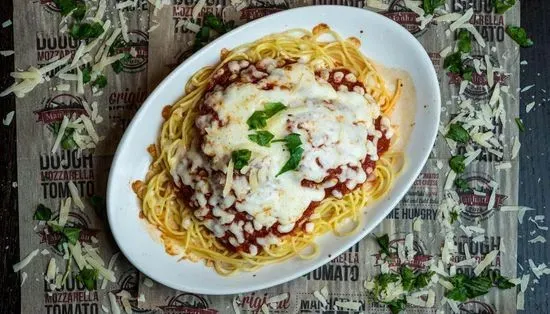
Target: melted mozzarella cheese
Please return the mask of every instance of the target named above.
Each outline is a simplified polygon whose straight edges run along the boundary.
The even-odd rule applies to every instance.
[[[311,202],[324,200],[325,188],[336,184],[335,180],[327,181],[317,187],[302,186],[302,180],[322,183],[332,169],[342,169],[337,179],[351,189],[365,182],[367,178],[361,164],[366,156],[377,159],[376,144],[367,140],[367,136],[377,134],[373,122],[380,114],[379,107],[370,96],[353,91],[338,91],[321,79],[317,79],[313,71],[306,65],[297,63],[282,68],[266,67],[269,74],[256,83],[238,82],[208,94],[203,102],[215,111],[220,124],[213,120],[212,116],[204,115],[197,118],[196,126],[205,131],[201,147],[196,140],[177,164],[175,171],[181,182],[194,190],[191,203],[203,209],[206,203],[212,207],[213,215],[220,218],[218,222],[210,222],[205,225],[217,234],[222,234],[221,230],[229,231],[234,237],[230,243],[242,243],[242,224],[229,223],[233,215],[221,214],[226,209],[232,207],[252,218],[255,231],[279,223],[278,231],[282,233],[290,232]],[[265,103],[279,102],[288,107],[267,120],[266,130],[272,133],[276,139],[281,139],[291,133],[299,133],[304,151],[298,169],[276,176],[288,159],[289,154],[283,143],[273,143],[267,148],[249,140],[248,135],[255,133],[247,126],[247,120],[256,111],[264,110]],[[227,168],[232,151],[247,149],[251,151],[251,158],[248,165],[234,174],[230,190],[224,192]],[[256,242],[261,245],[275,242],[262,239]],[[208,175],[197,176],[199,170],[207,171]],[[252,226],[248,223],[245,229],[251,233]],[[194,211],[204,217],[207,211]]]

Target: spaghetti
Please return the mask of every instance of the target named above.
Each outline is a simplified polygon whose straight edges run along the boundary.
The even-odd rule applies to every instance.
[[[164,109],[161,115],[165,118],[158,143],[148,148],[154,159],[144,181],[133,182],[133,188],[142,203],[141,215],[159,229],[167,252],[192,261],[203,260],[223,276],[239,271],[252,271],[267,264],[279,262],[295,256],[307,259],[316,257],[319,251],[314,238],[330,231],[339,236],[351,234],[359,225],[361,211],[369,201],[381,198],[389,189],[402,161],[402,153],[391,151],[389,120],[382,118],[391,114],[401,93],[402,83],[398,80],[393,91],[388,90],[383,79],[372,64],[359,50],[360,42],[355,38],[343,39],[326,25],[320,24],[311,31],[300,29],[267,36],[254,42],[221,52],[221,61],[218,65],[201,69],[187,82],[184,97],[175,104]],[[341,166],[332,169],[320,180],[304,179],[298,182],[304,189],[318,193],[286,226],[280,217],[274,225],[256,225],[259,215],[243,208],[245,201],[239,201],[237,187],[245,172],[247,187],[251,190],[266,176],[261,167],[243,166],[224,154],[223,158],[205,149],[212,140],[208,130],[225,127],[230,123],[221,121],[213,105],[209,105],[215,93],[239,84],[263,84],[260,89],[268,93],[274,88],[266,82],[272,75],[265,68],[270,67],[272,73],[300,73],[301,77],[315,74],[315,80],[331,84],[334,90],[352,90],[372,100],[381,116],[372,121],[371,132],[378,132],[373,155],[366,155],[358,168]],[[205,195],[210,198],[215,192],[214,187],[200,195],[197,182],[206,176],[216,178],[223,190],[220,202],[233,198],[229,213],[212,210],[216,206],[200,199]],[[188,173],[178,176],[182,168],[182,158],[194,154],[209,155],[186,162],[224,164],[216,171],[205,166],[198,179]],[[352,184],[350,179],[340,179],[345,171],[368,176]],[[300,110],[269,118],[270,125],[284,117],[299,116]],[[280,177],[289,180],[297,176],[292,171]],[[342,231],[342,226],[350,220],[355,226]],[[292,149],[288,141],[287,148],[279,148],[286,155]],[[253,143],[260,152],[266,149]],[[195,166],[183,167],[185,173]],[[271,59],[271,65],[261,65]],[[246,229],[248,222],[255,227]],[[237,226],[248,231],[234,230]],[[267,110],[260,112],[268,118]],[[368,140],[372,142],[373,136],[369,135]],[[317,198],[320,190],[323,197]],[[207,149],[214,151],[218,146]],[[285,89],[277,86],[277,91]]]

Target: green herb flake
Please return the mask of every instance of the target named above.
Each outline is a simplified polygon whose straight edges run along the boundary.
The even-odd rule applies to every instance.
[[[271,140],[274,138],[274,135],[268,131],[257,131],[257,132],[253,134],[249,134],[248,137],[250,140],[256,143],[261,146],[268,147],[270,147]]]
[[[43,204],[39,204],[33,216],[34,221],[35,220],[44,221],[48,221],[51,219],[52,215],[52,210],[44,205]]]
[[[433,271],[426,271],[428,272],[421,273],[416,277],[415,282],[415,289],[419,290],[427,286],[430,282],[432,277],[433,277],[434,273]]]
[[[498,14],[502,14],[504,13],[515,5],[516,1],[517,0],[493,0],[493,4],[495,9],[495,12]]]
[[[397,314],[404,310],[405,310],[406,304],[407,303],[405,298],[398,298],[400,299],[396,299],[390,302],[384,302],[388,307],[389,308],[391,313],[393,314]]]
[[[104,88],[107,84],[107,80],[106,76],[102,75],[99,75],[96,79],[92,84],[92,86],[95,86],[99,88]]]
[[[89,198],[89,201],[95,211],[99,216],[100,217],[105,218],[106,216],[106,201],[104,197],[98,195],[94,195]]]
[[[63,233],[66,237],[69,243],[73,244],[73,245],[77,243],[79,239],[81,230],[80,228],[72,227],[66,227],[63,229]]]
[[[389,239],[388,233],[383,235],[379,237],[376,237],[376,241],[380,248],[380,252],[385,254],[388,256],[390,256]]]
[[[86,66],[81,70],[84,84],[88,83],[91,79],[91,70],[92,70],[90,66]]]
[[[119,60],[118,60],[111,64],[111,65],[114,72],[118,74],[119,73],[124,69],[122,62]]]
[[[450,168],[456,173],[459,174],[464,172],[466,167],[464,163],[465,157],[461,155],[456,155],[458,156],[453,156],[449,161]]]
[[[469,31],[465,30],[461,30],[458,34],[458,39],[457,46],[459,51],[464,53],[468,53],[471,52],[472,48],[471,41],[471,36]]]
[[[407,267],[408,266],[403,266],[400,271],[402,284],[405,291],[412,291],[413,288],[415,283],[415,277],[414,273],[411,268]]]
[[[464,129],[462,125],[458,123],[453,123],[455,124],[451,124],[447,133],[445,136],[446,137],[460,143],[466,143],[470,140],[470,136],[468,132]]]
[[[260,111],[255,111],[247,121],[248,126],[252,130],[265,128],[267,125],[267,120],[279,112],[287,108],[286,106],[279,102],[273,103],[268,103],[264,105],[264,110]]]
[[[66,131],[66,132],[63,136],[61,141],[61,145],[62,149],[69,150],[73,149],[78,146],[77,145],[73,138],[74,134],[74,129],[69,130],[71,131]]]
[[[92,39],[96,38],[104,32],[103,26],[99,22],[95,22],[91,24],[87,23],[81,23],[79,24],[75,23],[71,26],[69,34],[75,39],[81,40],[88,39]]]
[[[233,151],[232,154],[232,159],[234,164],[234,168],[237,170],[241,170],[243,167],[247,165],[251,157],[251,151],[246,149],[242,149],[242,150]]]
[[[83,268],[76,277],[77,280],[85,286],[87,290],[91,291],[96,289],[97,278],[98,276],[98,271],[95,269]]]
[[[520,132],[524,132],[526,130],[524,124],[522,120],[518,117],[519,118],[515,118],[515,121],[518,128]]]
[[[422,7],[425,13],[425,15],[432,15],[436,9],[444,4],[445,4],[445,0],[423,0]]]
[[[457,188],[462,191],[466,191],[470,190],[470,188],[467,181],[466,180],[461,178],[458,178],[454,180],[454,183]]]
[[[528,36],[526,30],[521,27],[509,25],[506,28],[506,33],[517,43],[521,46],[521,47],[526,48],[530,47],[534,45],[534,43]]]
[[[449,72],[458,74],[462,74],[463,69],[462,60],[462,56],[461,52],[457,52],[447,56],[444,60],[444,68],[448,70]]]
[[[285,145],[289,152],[290,156],[286,163],[284,164],[282,168],[276,176],[278,176],[288,171],[297,169],[301,160],[302,155],[304,151],[301,145],[302,143],[300,139],[300,135],[296,133],[291,133],[284,138],[284,140],[278,140],[273,142],[285,141]]]
[[[86,5],[83,3],[78,3],[76,6],[76,8],[71,15],[75,20],[80,21],[83,19],[86,13]]]
[[[500,289],[508,289],[516,286],[510,282],[509,279],[504,277],[499,274],[495,274],[490,271],[485,271],[477,277],[469,277],[463,274],[458,274],[447,279],[453,284],[454,288],[446,293],[447,298],[462,302],[477,297],[487,294],[492,287],[496,287]]]
[[[73,10],[77,8],[77,5],[75,0],[53,0],[53,1],[57,7],[59,9],[62,16],[65,16],[72,12]]]

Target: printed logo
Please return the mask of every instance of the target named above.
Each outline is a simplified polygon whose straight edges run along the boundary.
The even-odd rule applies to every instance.
[[[216,314],[219,312],[214,309],[209,309],[209,305],[206,299],[202,296],[194,294],[187,293],[183,293],[171,298],[166,306],[159,306],[159,308],[163,310],[164,314]]]
[[[44,7],[45,10],[52,13],[56,13],[60,12],[60,10],[54,2],[53,0],[39,0],[40,5]]]
[[[354,7],[363,8],[365,7],[365,0],[314,0],[312,5],[335,5],[350,6]]]
[[[95,237],[101,230],[90,228],[91,222],[90,218],[85,213],[81,212],[71,211],[65,227],[72,227],[81,229],[78,240],[83,243],[92,243],[92,237]],[[55,231],[50,225],[45,225],[41,230],[36,233],[40,236],[40,243],[46,243],[53,249],[56,254],[63,256],[65,252],[62,246],[63,238],[61,233]],[[60,216],[56,216],[53,220],[57,220]]]
[[[470,301],[463,303],[458,306],[459,309],[461,314],[496,314],[496,312],[492,306],[488,304],[478,301]]]
[[[118,282],[119,288],[111,291],[116,297],[119,303],[122,304],[118,295],[122,291],[126,291],[133,297],[128,300],[131,306],[132,312],[137,313],[153,313],[153,311],[147,309],[143,309],[138,307],[138,299],[137,301],[139,290],[139,274],[137,270],[132,268],[124,273],[119,277]]]
[[[291,8],[286,0],[268,0],[270,1],[262,0],[251,0],[249,6],[239,11],[241,12],[240,19],[248,22],[283,10]]]
[[[494,215],[494,210],[499,208],[508,197],[506,195],[495,193],[494,198],[494,203],[493,208],[488,209],[488,206],[491,201],[491,197],[493,189],[490,185],[491,180],[487,175],[480,173],[476,173],[464,178],[468,182],[469,189],[464,191],[457,191],[461,203],[465,204],[465,210],[461,212],[461,216],[469,220],[481,219],[485,220]]]
[[[420,29],[421,22],[417,21],[419,15],[411,11],[406,5],[404,0],[393,0],[389,7],[387,12],[383,13],[383,15],[389,18],[398,23],[408,30],[412,34],[416,37],[420,37],[427,31],[427,27],[423,29]]]
[[[374,266],[381,266],[384,262],[388,262],[391,271],[398,272],[402,266],[406,266],[410,267],[414,271],[421,271],[427,269],[429,263],[433,256],[425,254],[425,247],[423,243],[415,238],[413,241],[413,245],[414,255],[412,260],[403,260],[399,257],[398,250],[404,250],[405,246],[405,237],[393,239],[389,243],[389,250],[391,254],[384,259],[381,258],[381,254],[378,253],[371,255],[374,256],[376,261]]]
[[[124,72],[131,73],[140,72],[144,70],[148,60],[148,34],[139,30],[128,31],[128,36],[129,42],[124,41],[122,34],[117,37],[111,48],[110,55],[116,55],[124,52],[130,56],[121,60]],[[131,52],[135,50],[135,53]]]
[[[69,117],[74,114],[79,117],[82,114],[87,114],[83,106],[83,98],[69,94],[61,94],[46,100],[43,102],[44,108],[33,112],[37,115],[37,122],[42,122],[42,123],[50,125],[58,123],[60,124],[64,116],[68,116]]]
[[[264,313],[261,309],[263,305],[267,305],[270,309],[270,312],[278,312],[280,311],[287,312],[290,306],[290,297],[278,302],[267,303],[270,297],[274,296],[267,293],[262,294],[264,295],[256,294],[256,291],[249,294],[242,296],[237,296],[236,301],[239,306],[243,311],[250,312],[254,314]]]
[[[464,91],[464,95],[469,99],[478,100],[485,100],[490,98],[492,92],[489,88],[487,74],[486,70],[481,70],[479,74],[474,70],[472,77],[472,81],[468,83],[467,87]],[[507,86],[510,75],[500,71],[494,71],[493,77],[494,81],[494,84],[499,83],[503,86]],[[472,57],[464,61],[464,66],[474,69],[474,60],[477,60],[485,64],[485,55],[473,55]],[[463,80],[461,76],[455,73],[447,72],[447,76],[450,78],[449,84],[460,86]],[[491,56],[490,59],[494,69],[500,68],[497,58]]]
[[[338,281],[358,281],[360,276],[359,249],[359,244],[357,243],[345,252],[338,256],[332,259],[329,263],[326,264],[303,276],[309,280]]]
[[[314,297],[312,293],[298,293],[297,308],[298,306],[298,313],[332,314],[348,314],[371,313],[366,307],[364,296],[354,295],[331,295],[326,299],[327,303],[325,307],[321,301]],[[356,310],[343,308],[338,306],[336,302],[352,302],[357,304],[359,308]]]

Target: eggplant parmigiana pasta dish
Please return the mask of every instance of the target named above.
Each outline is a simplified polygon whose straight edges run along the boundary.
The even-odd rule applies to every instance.
[[[222,50],[219,64],[201,69],[192,76],[185,86],[185,96],[162,111],[164,121],[157,143],[147,148],[154,159],[144,181],[135,181],[132,186],[141,202],[141,216],[158,229],[167,252],[192,261],[203,261],[221,274],[228,275],[238,271],[249,271],[296,256],[307,259],[315,257],[320,252],[314,238],[329,231],[341,236],[354,232],[359,223],[364,207],[371,202],[382,197],[390,188],[404,154],[392,150],[392,143],[398,131],[389,119],[403,87],[399,78],[391,91],[373,64],[359,51],[360,41],[356,38],[343,39],[325,24],[320,24],[311,31],[300,29],[270,35],[231,50]],[[342,224],[353,225],[344,229]]]

